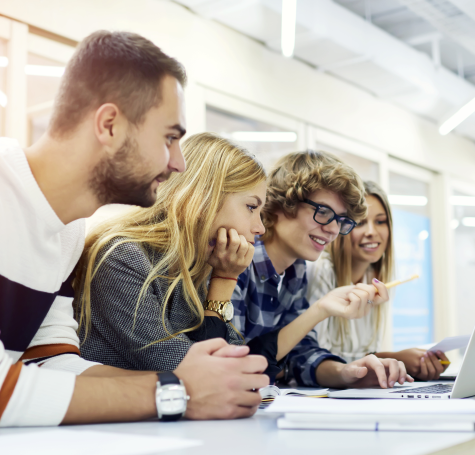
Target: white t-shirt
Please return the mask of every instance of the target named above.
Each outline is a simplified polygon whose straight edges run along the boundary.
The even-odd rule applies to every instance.
[[[344,324],[341,324],[341,318],[330,317],[316,325],[319,345],[342,357],[349,362],[362,358],[369,352],[379,352],[381,348],[385,323],[387,302],[381,308],[383,315],[380,330],[376,334],[377,316],[377,311],[371,310],[367,315],[360,319],[344,320]],[[336,274],[329,254],[325,251],[316,262],[307,262],[307,274],[308,284],[307,299],[310,304],[318,300],[337,287],[336,282]],[[365,275],[363,282],[368,283],[374,277]],[[340,327],[347,327],[347,333],[342,337]]]
[[[78,220],[67,225],[63,224],[45,198],[32,173],[25,155],[17,141],[0,137],[0,426],[23,426],[56,425],[62,421],[72,396],[76,376],[95,364],[79,357],[79,341],[76,331],[78,326],[73,316],[72,290],[68,279],[83,250],[85,233],[84,220]],[[42,365],[40,369],[35,362]]]

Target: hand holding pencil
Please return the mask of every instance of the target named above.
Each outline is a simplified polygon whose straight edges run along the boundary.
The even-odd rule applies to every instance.
[[[419,275],[415,274],[410,277],[404,280],[395,280],[385,284],[384,285],[386,289],[389,289],[411,281],[419,278]],[[376,292],[379,293],[379,291],[376,285],[374,285],[374,281],[373,279],[373,284],[376,289]],[[369,300],[368,303],[373,303],[373,302]]]
[[[376,306],[388,301],[389,297],[385,284],[374,278],[372,284],[359,283],[355,285],[342,286],[334,289],[311,305],[317,309],[319,321],[328,317],[333,316],[341,317],[345,319],[358,319],[365,316],[370,312],[374,305]]]
[[[325,318],[331,316],[338,316],[347,319],[355,319],[363,317],[371,311],[371,305],[379,305],[388,301],[389,297],[387,289],[412,280],[418,278],[418,275],[414,275],[407,279],[395,281],[385,284],[376,279],[372,279],[372,284],[359,283],[355,285],[343,286],[335,289],[314,303],[322,310]]]
[[[446,369],[450,363],[450,362],[444,353],[427,351],[425,349],[417,348],[409,348],[407,349],[395,352],[388,352],[378,353],[378,356],[393,358],[404,363],[409,374],[417,380],[437,380]]]

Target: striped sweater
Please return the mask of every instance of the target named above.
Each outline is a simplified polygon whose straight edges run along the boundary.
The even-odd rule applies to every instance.
[[[65,226],[56,215],[41,191],[31,171],[24,153],[16,141],[0,137],[0,426],[58,425],[64,417],[73,393],[75,376],[95,364],[79,358],[79,344],[76,332],[77,324],[73,318],[72,299],[73,295],[69,277],[82,251],[84,243],[84,220],[79,220]]]

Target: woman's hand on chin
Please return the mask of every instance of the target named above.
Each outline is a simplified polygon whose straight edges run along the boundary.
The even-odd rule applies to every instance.
[[[238,234],[235,229],[230,229],[227,232],[225,228],[220,228],[217,235],[216,244],[208,262],[213,268],[213,275],[229,278],[237,278],[250,264],[252,260],[254,252],[254,246],[248,242],[244,236]]]

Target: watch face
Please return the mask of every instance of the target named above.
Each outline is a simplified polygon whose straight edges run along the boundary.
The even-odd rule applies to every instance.
[[[229,303],[225,306],[224,311],[224,317],[226,322],[227,322],[232,320],[234,315],[234,308],[232,303]]]
[[[185,390],[183,386],[178,384],[176,385],[164,385],[158,393],[157,396],[157,401],[159,402],[160,410],[161,414],[168,415],[181,414],[185,412],[187,403],[187,399]]]

